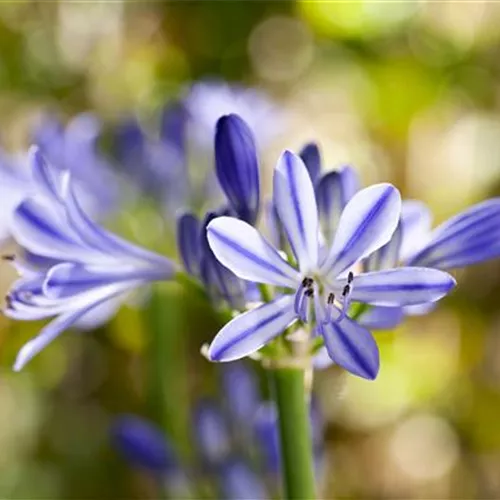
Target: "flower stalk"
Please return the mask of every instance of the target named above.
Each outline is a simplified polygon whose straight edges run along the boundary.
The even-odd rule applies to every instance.
[[[305,381],[305,369],[297,367],[275,367],[270,370],[274,396],[278,412],[279,427],[284,498],[288,500],[308,500],[316,498],[315,493],[314,463],[309,414],[309,404]]]

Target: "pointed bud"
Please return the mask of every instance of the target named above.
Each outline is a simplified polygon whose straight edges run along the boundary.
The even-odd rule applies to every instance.
[[[319,180],[321,168],[321,158],[319,149],[316,143],[309,143],[304,146],[299,155],[303,161],[308,171],[310,176],[314,185]]]
[[[253,135],[249,127],[238,115],[230,114],[220,118],[217,123],[215,137],[215,151],[216,171],[219,182],[231,205],[240,218],[252,224],[256,221],[258,215],[260,194],[259,189],[259,176],[257,154]]]
[[[200,276],[200,262],[201,258],[200,245],[200,224],[196,216],[190,213],[184,213],[177,218],[177,235],[178,251],[183,263],[184,267],[189,274],[196,277]]]
[[[114,446],[124,459],[133,465],[154,472],[167,473],[178,465],[173,451],[168,444],[165,436],[161,430],[146,420],[132,415],[124,415],[117,419],[112,428],[111,433]]]

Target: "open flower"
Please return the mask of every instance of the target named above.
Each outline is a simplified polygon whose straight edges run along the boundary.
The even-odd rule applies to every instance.
[[[176,270],[170,260],[138,247],[118,237],[92,222],[82,209],[74,193],[68,173],[62,173],[49,167],[38,150],[34,147],[30,154],[37,195],[26,199],[16,208],[11,225],[11,232],[19,245],[38,260],[36,264],[13,261],[22,276],[12,286],[6,298],[7,304],[4,314],[14,319],[33,320],[56,316],[36,337],[23,346],[17,357],[14,369],[19,370],[34,356],[66,329],[92,312],[100,311],[113,301],[139,286],[152,281],[170,279]]]
[[[329,355],[335,362],[354,374],[371,379],[376,377],[379,367],[378,348],[370,332],[347,316],[346,312],[351,301],[388,306],[409,305],[435,301],[444,296],[455,284],[454,278],[443,272],[425,268],[403,268],[353,275],[356,264],[389,241],[398,224],[401,204],[399,192],[389,184],[379,184],[359,191],[350,201],[342,212],[332,244],[325,257],[320,257],[318,212],[313,184],[302,159],[287,150],[279,160],[274,172],[273,201],[298,265],[293,266],[255,229],[243,221],[229,217],[217,217],[207,226],[208,241],[217,259],[239,277],[246,280],[273,285],[292,291],[235,318],[222,328],[210,346],[208,354],[213,361],[231,361],[251,354],[280,334],[297,319],[313,325],[314,330],[322,336]]]

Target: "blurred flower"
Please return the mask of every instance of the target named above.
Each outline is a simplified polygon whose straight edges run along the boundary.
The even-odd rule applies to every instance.
[[[241,500],[245,499],[252,500],[265,500],[270,498],[263,482],[253,470],[243,460],[233,459],[224,465],[221,474],[221,479],[223,498],[230,500]]]
[[[191,122],[190,131],[196,143],[206,148],[211,147],[216,123],[220,117],[224,115],[235,114],[239,115],[256,135],[256,142],[258,146],[264,146],[279,133],[283,126],[283,111],[279,109],[265,93],[255,88],[248,88],[216,81],[194,83],[184,100]]]
[[[346,313],[352,300],[376,305],[393,306],[417,304],[439,300],[456,284],[452,277],[443,272],[425,268],[399,268],[380,272],[362,273],[354,277],[353,266],[389,241],[399,221],[400,193],[390,184],[379,184],[359,191],[346,206],[342,213],[332,246],[324,258],[319,255],[318,228],[319,224],[314,188],[305,165],[300,158],[287,150],[279,160],[274,173],[274,203],[300,269],[295,269],[253,228],[245,222],[229,217],[216,218],[207,227],[208,241],[217,258],[240,278],[294,290],[294,294],[281,296],[235,318],[222,329],[211,344],[208,354],[210,359],[216,361],[228,361],[241,358],[253,353],[282,332],[298,318],[305,324],[312,321],[317,332],[321,334],[330,357],[338,364],[354,374],[366,378],[375,379],[379,366],[378,348],[369,331],[348,317]],[[340,309],[335,303],[335,296],[340,297]]]
[[[17,206],[27,194],[31,187],[31,174],[26,167],[26,163],[22,157],[16,156],[11,156],[2,151],[0,154],[0,197],[1,201],[0,220],[0,244],[4,242],[10,235],[9,226],[11,216]]]
[[[94,214],[99,214],[113,210],[116,206],[119,200],[120,187],[111,165],[98,150],[97,144],[101,130],[101,125],[97,117],[90,113],[82,113],[72,118],[65,127],[64,125],[52,115],[45,115],[34,130],[33,139],[48,162],[61,171],[69,171],[74,182],[78,185],[77,193],[85,209]]]
[[[7,307],[4,312],[8,317],[24,320],[31,320],[57,316],[55,320],[48,324],[39,334],[22,348],[17,357],[14,369],[19,370],[34,356],[66,329],[85,316],[100,307],[113,302],[136,287],[152,281],[170,279],[175,271],[175,265],[168,259],[138,247],[105,230],[93,222],[82,209],[73,190],[69,172],[62,173],[46,164],[38,148],[30,152],[34,181],[37,192],[35,196],[26,199],[17,207],[12,220],[11,231],[17,243],[31,254],[42,258],[35,265],[18,261],[14,262],[22,277],[14,283],[7,296]]]
[[[131,415],[122,415],[115,420],[111,431],[113,444],[124,458],[133,465],[150,471],[156,473],[165,473],[177,466],[177,459],[173,450],[167,440],[165,434],[159,429],[144,419]]]
[[[162,112],[160,130],[157,136],[147,133],[136,118],[130,118],[121,122],[115,130],[115,151],[120,165],[132,179],[141,192],[146,194],[162,204],[167,214],[174,212],[177,208],[189,206],[190,197],[185,144],[186,113],[181,103],[174,103],[166,106]]]

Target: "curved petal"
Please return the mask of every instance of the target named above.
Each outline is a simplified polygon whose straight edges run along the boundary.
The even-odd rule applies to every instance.
[[[185,213],[177,217],[177,235],[178,251],[183,263],[184,267],[188,273],[194,276],[199,276],[200,272],[200,262],[201,258],[200,243],[200,223],[197,217],[191,213]]]
[[[318,216],[315,196],[312,182],[304,163],[300,158],[289,151],[285,151],[279,159],[274,172],[273,187],[274,202],[281,221],[285,229],[286,234],[299,265],[301,272],[305,273],[315,269],[318,264]]]
[[[412,267],[404,267],[384,271],[365,273],[356,276],[352,282],[351,299],[355,301],[384,306],[397,306],[412,305],[437,301],[449,292],[456,284],[454,278],[447,273],[435,269]]]
[[[257,230],[245,222],[231,217],[218,217],[210,222],[207,227],[207,237],[211,249],[219,261],[239,277],[250,281],[294,288],[299,280],[299,275],[260,234]]]
[[[54,202],[58,203],[62,202],[62,198],[69,179],[69,172],[57,170],[57,169],[48,165],[38,146],[32,146],[28,152],[29,158],[28,160],[32,167],[32,175],[40,194],[45,196]]]
[[[71,310],[59,316],[43,328],[38,335],[29,341],[22,347],[17,356],[13,367],[14,371],[19,371],[36,355],[40,352],[68,328],[84,315],[99,305],[112,298],[118,294],[114,293],[77,310]]]
[[[316,184],[319,178],[321,170],[321,157],[319,149],[316,143],[312,142],[305,145],[301,150],[299,155],[307,169],[313,184]]]
[[[44,204],[33,198],[28,198],[21,203],[14,212],[11,222],[11,232],[17,243],[34,254],[61,260],[70,260],[88,259],[89,251],[82,247],[77,238],[65,225],[61,223],[57,214]]]
[[[326,348],[330,357],[334,362],[353,374],[363,378],[372,380],[376,378],[379,370],[379,353],[377,345],[370,332],[360,325],[346,316],[341,321],[328,323],[322,327],[322,334],[324,338]]]
[[[360,191],[350,200],[342,214],[334,241],[328,257],[322,266],[322,272],[334,278],[360,260],[387,243],[393,235],[399,221],[401,205],[401,198],[398,190],[390,184],[383,183],[371,186]]]
[[[434,302],[432,303],[427,303],[410,306],[403,307],[404,314],[410,316],[420,316],[428,314],[434,310],[438,305]]]
[[[231,361],[240,359],[256,351],[272,339],[282,333],[296,317],[293,306],[293,296],[288,295],[265,304],[238,316],[232,320],[221,329],[211,344],[208,353],[209,358],[213,361]]]
[[[432,234],[431,241],[416,255],[410,260],[410,265],[420,265],[436,267],[446,269],[454,267],[459,267],[483,261],[498,256],[500,229],[500,199],[496,198],[476,205],[453,217],[437,228]]]
[[[322,176],[316,188],[316,192],[321,228],[329,245],[331,245],[340,220],[342,212],[349,201],[359,189],[359,179],[354,169],[348,166],[344,166],[341,170],[331,171]]]
[[[358,323],[366,328],[370,330],[388,330],[397,327],[403,320],[406,312],[400,307],[394,307],[372,306],[357,319]]]
[[[432,219],[432,213],[426,204],[417,200],[403,200],[402,204],[401,213],[402,238],[400,253],[400,259],[404,261],[413,255],[427,243],[431,235]]]
[[[367,271],[376,271],[390,269],[395,267],[398,265],[400,258],[400,252],[403,236],[402,224],[400,222],[388,243],[371,254],[364,263],[364,269]]]

